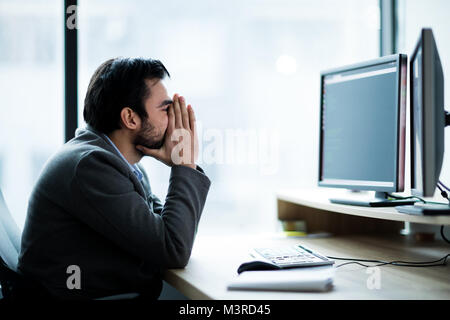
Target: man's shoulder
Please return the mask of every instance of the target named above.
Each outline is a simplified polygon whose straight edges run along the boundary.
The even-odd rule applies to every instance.
[[[110,166],[122,166],[120,159],[115,153],[111,146],[100,136],[87,130],[81,131],[81,134],[77,129],[77,136],[66,143],[47,161],[43,171],[55,174],[59,173],[64,175],[71,174],[73,175],[80,165],[80,163],[87,163],[100,165],[103,164],[107,167]]]

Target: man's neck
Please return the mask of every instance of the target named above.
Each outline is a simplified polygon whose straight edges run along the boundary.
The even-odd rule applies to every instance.
[[[138,162],[142,159],[142,156],[132,143],[130,143],[129,137],[118,130],[108,133],[108,138],[112,141],[119,150],[125,159],[132,165],[136,164]]]

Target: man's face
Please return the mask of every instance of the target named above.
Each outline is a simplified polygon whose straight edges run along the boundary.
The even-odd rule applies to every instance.
[[[141,127],[134,140],[134,145],[142,145],[154,149],[160,149],[164,143],[165,135],[168,125],[168,118],[167,109],[172,102],[168,95],[165,87],[159,79],[154,80],[146,80],[146,84],[150,89],[150,96],[145,100],[144,105],[148,116],[146,119],[142,119]]]

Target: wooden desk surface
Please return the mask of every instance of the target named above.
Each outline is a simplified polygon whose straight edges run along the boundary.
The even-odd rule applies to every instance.
[[[164,279],[183,294],[191,299],[273,300],[310,299],[450,299],[450,257],[447,265],[422,268],[392,266],[388,265],[380,267],[380,289],[368,289],[367,282],[369,275],[366,268],[355,264],[343,266],[336,269],[333,290],[324,293],[267,291],[228,291],[226,287],[230,279],[237,275],[236,271],[240,263],[246,260],[248,251],[253,247],[302,243],[313,249],[330,256],[381,260],[388,261],[400,260],[407,261],[429,261],[438,260],[450,252],[450,244],[439,241],[421,243],[403,236],[394,237],[346,236],[323,238],[287,238],[283,236],[269,235],[265,236],[237,236],[197,237],[190,260],[185,269],[174,269],[166,271]],[[336,261],[337,266],[345,261]]]

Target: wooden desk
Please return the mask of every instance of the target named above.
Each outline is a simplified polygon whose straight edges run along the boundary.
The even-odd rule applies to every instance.
[[[244,260],[248,250],[255,246],[302,243],[326,255],[384,260],[427,261],[438,260],[450,251],[450,246],[440,241],[429,243],[417,243],[410,239],[400,236],[394,238],[363,236],[339,236],[327,238],[307,239],[298,239],[270,236],[238,237],[200,237],[196,239],[191,258],[186,268],[169,270],[165,274],[166,281],[190,299],[247,299],[251,300],[278,299],[286,300],[297,299],[450,299],[450,265],[425,268],[387,266],[380,267],[381,283],[381,289],[368,289],[367,282],[369,275],[367,269],[358,265],[347,265],[336,269],[333,290],[324,293],[259,291],[228,291],[226,287],[229,280],[236,276],[236,271],[240,263]],[[337,265],[343,262],[337,261]]]
[[[380,289],[369,289],[367,282],[371,274],[367,274],[367,268],[354,264],[343,266],[336,269],[333,290],[324,293],[267,291],[227,291],[227,283],[237,275],[237,267],[247,259],[247,255],[251,248],[261,246],[272,246],[301,243],[324,254],[330,256],[391,261],[399,260],[408,261],[432,261],[440,259],[450,252],[450,244],[437,240],[430,242],[417,242],[411,237],[398,235],[405,218],[425,223],[450,224],[449,217],[419,217],[415,216],[401,217],[393,209],[345,208],[350,206],[331,207],[319,197],[316,201],[308,196],[302,200],[299,196],[288,198],[286,193],[278,196],[278,217],[283,220],[303,218],[308,221],[309,231],[325,231],[334,233],[330,238],[289,238],[277,235],[197,237],[191,257],[186,269],[167,270],[164,279],[188,298],[195,299],[243,299],[254,300],[277,299],[287,300],[298,299],[450,299],[450,257],[446,266],[423,267],[403,267],[387,265],[380,267]],[[332,210],[341,210],[343,214],[338,214]],[[380,219],[381,215],[392,220]],[[345,261],[336,261],[337,266]]]

